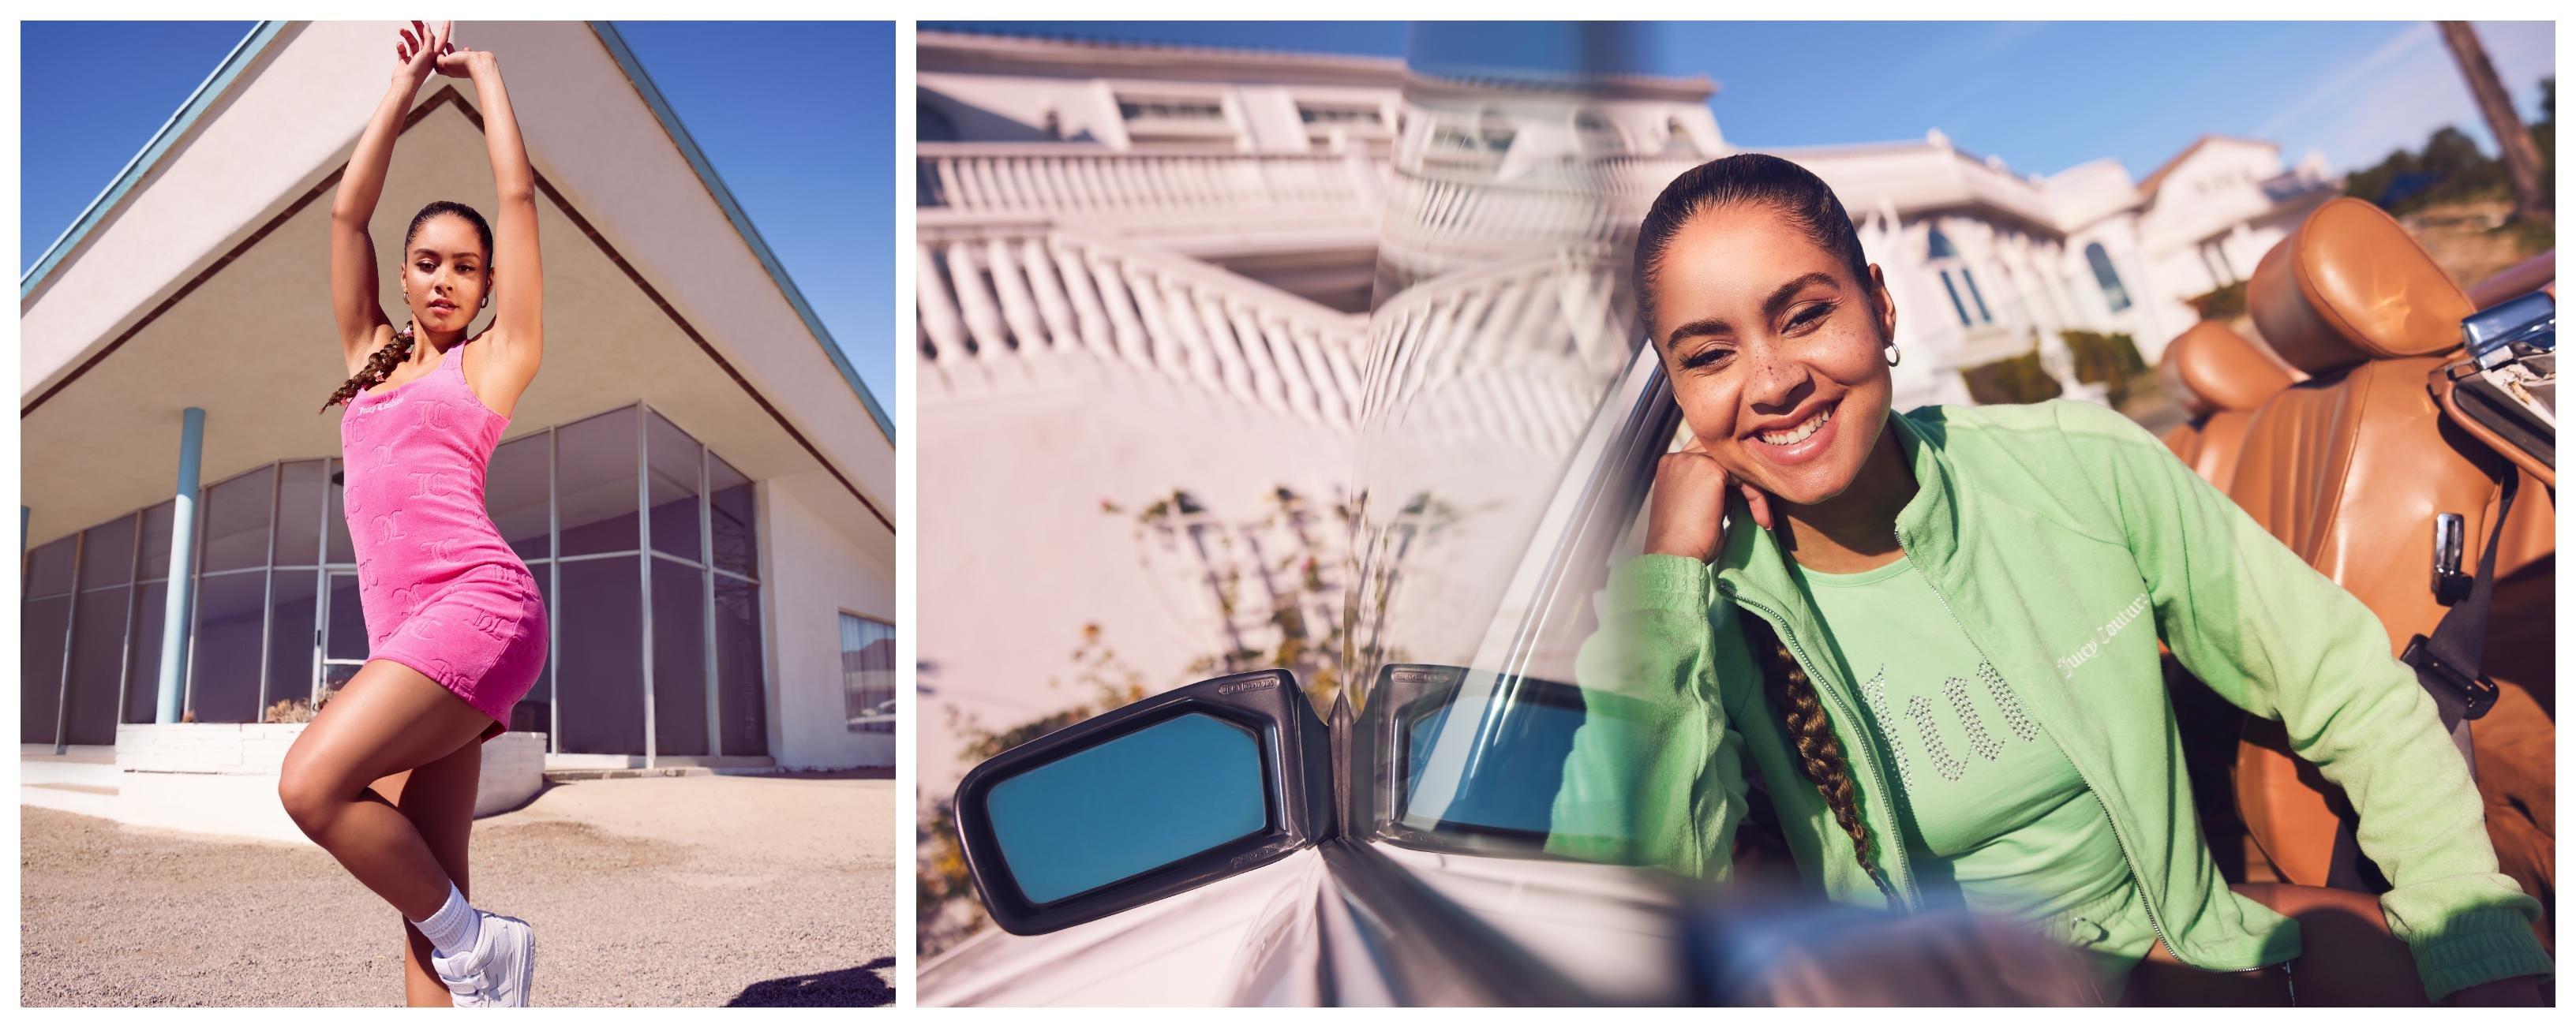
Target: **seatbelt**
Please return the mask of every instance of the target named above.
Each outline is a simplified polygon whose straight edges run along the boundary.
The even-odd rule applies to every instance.
[[[2497,514],[2468,595],[2445,614],[2430,636],[2416,635],[2400,658],[2416,669],[2419,682],[2432,697],[2445,728],[2451,731],[2469,760],[2473,778],[2476,769],[2468,740],[2467,722],[2483,717],[2498,697],[2497,687],[2482,671],[2483,650],[2495,581],[2495,565],[2504,524],[2518,490],[2521,475],[2509,467],[2502,481]]]
[[[2429,636],[2420,634],[2410,640],[2400,659],[2416,670],[2419,684],[2432,698],[2442,725],[2451,735],[2475,781],[2477,771],[2469,722],[2485,716],[2498,698],[2498,688],[2482,669],[2484,645],[2495,582],[2495,564],[2504,525],[2518,490],[2520,472],[2506,468],[2496,514],[2469,593],[2446,613]],[[2331,887],[2378,893],[2391,887],[2372,862],[2362,855],[2357,844],[2355,812],[2340,808],[2327,885]]]

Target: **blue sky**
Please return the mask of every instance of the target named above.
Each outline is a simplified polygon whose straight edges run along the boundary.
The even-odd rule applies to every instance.
[[[617,29],[881,405],[893,410],[894,77],[892,24],[887,22],[745,23],[619,22]],[[117,174],[252,26],[248,22],[27,23],[22,26],[21,255],[22,274]]]
[[[1628,41],[1633,71],[1672,75],[1706,74],[1721,85],[1711,105],[1729,142],[1747,148],[1915,139],[1936,126],[1967,150],[2004,157],[2017,171],[2051,173],[2100,157],[2116,158],[2141,177],[2206,132],[2280,141],[2292,163],[2313,147],[2338,171],[2373,164],[2393,148],[2414,146],[2443,124],[2456,124],[2491,148],[2491,140],[2438,34],[2426,22],[2232,23],[1769,23],[1677,23],[1633,29]],[[925,27],[1399,56],[1445,60],[1476,48],[1469,39],[1444,46],[1420,44],[1402,23],[924,22]],[[2524,116],[2537,117],[2538,79],[2554,74],[2554,38],[2547,23],[2478,23],[2479,34]],[[1492,32],[1491,53],[1529,57],[1549,32]]]

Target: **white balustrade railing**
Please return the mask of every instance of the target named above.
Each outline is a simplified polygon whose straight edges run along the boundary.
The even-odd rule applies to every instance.
[[[1361,422],[1375,430],[1414,432],[1428,425],[1477,433],[1551,451],[1573,439],[1588,421],[1603,389],[1629,360],[1634,312],[1608,246],[1576,243],[1553,252],[1427,280],[1392,297],[1372,315],[1366,381],[1360,404]]]
[[[1566,163],[1510,181],[1477,181],[1406,172],[1391,176],[1388,209],[1380,234],[1381,255],[1418,273],[1437,274],[1453,268],[1519,259],[1534,249],[1552,248],[1569,241],[1610,242],[1628,238],[1654,198],[1676,176],[1700,163],[1696,158],[1626,157]]]
[[[1080,361],[1132,368],[1338,427],[1350,426],[1359,385],[1357,358],[1365,339],[1366,316],[1344,313],[1195,260],[1150,248],[1033,225],[979,232],[925,233],[918,244],[917,302],[924,389],[972,393],[1014,377],[1029,380]]]
[[[1383,200],[1384,161],[1359,154],[1244,153],[1230,150],[1124,151],[1072,144],[924,143],[917,148],[917,205],[923,225],[971,223],[993,218],[1040,218],[1097,232],[1162,231],[1241,225],[1297,225],[1365,228],[1374,224]]]

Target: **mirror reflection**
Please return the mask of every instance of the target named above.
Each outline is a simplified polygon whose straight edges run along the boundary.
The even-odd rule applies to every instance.
[[[986,794],[986,813],[1006,868],[1029,902],[1046,904],[1195,855],[1267,828],[1268,791],[1260,744],[1251,730],[1208,715],[1193,712],[1077,752],[999,782]]]

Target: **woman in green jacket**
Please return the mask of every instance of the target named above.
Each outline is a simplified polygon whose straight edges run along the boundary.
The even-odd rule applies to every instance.
[[[1550,850],[1722,878],[1747,799],[1746,764],[1762,779],[1803,875],[1839,900],[1910,910],[1951,907],[2024,921],[2086,956],[2106,1001],[2538,1002],[2551,961],[2527,926],[2539,906],[2499,872],[2468,770],[2377,620],[2121,415],[2082,402],[1890,411],[1896,306],[1831,189],[1802,167],[1764,154],[1718,159],[1677,178],[1639,229],[1636,294],[1694,442],[1662,459],[1651,496],[1645,554],[1616,567],[1576,669],[1590,708],[1559,793]],[[2199,831],[2161,672],[2159,637],[2188,670],[2242,709],[2285,722],[2298,749],[2353,798],[2362,846],[2395,886],[2382,897],[2284,885],[2226,886]]]

